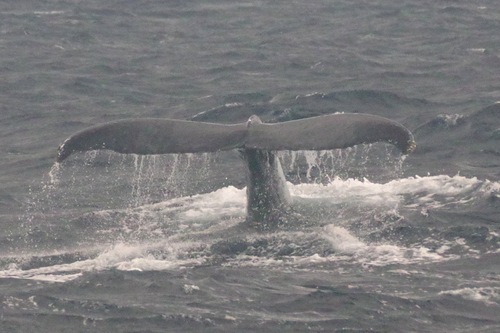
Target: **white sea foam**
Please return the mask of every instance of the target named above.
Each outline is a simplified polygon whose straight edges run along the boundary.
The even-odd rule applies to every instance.
[[[388,207],[394,207],[394,205],[401,204],[403,195],[411,195],[413,202],[404,204],[409,208],[437,208],[452,204],[465,204],[481,196],[486,196],[500,190],[500,184],[486,180],[479,180],[475,178],[469,178],[458,175],[452,177],[444,175],[421,177],[418,176],[394,180],[383,184],[370,182],[367,178],[362,180],[352,179],[342,180],[337,178],[327,185],[313,184],[303,184],[292,186],[291,191],[294,196],[309,198],[329,198],[333,201],[356,201],[371,205],[382,205]]]
[[[323,237],[329,241],[336,252],[342,254],[346,253],[353,254],[367,247],[367,245],[349,233],[346,229],[332,225],[328,225],[323,228]]]
[[[35,296],[30,296],[26,298],[22,298],[11,296],[5,296],[3,299],[2,304],[6,307],[12,309],[21,309],[26,311],[38,309],[39,306],[35,300]]]
[[[368,244],[361,241],[344,229],[333,225],[329,225],[323,228],[323,237],[329,241],[337,253],[342,254],[347,254],[351,256],[342,258],[351,260],[355,258],[357,263],[372,266],[383,266],[393,264],[401,264],[405,265],[418,263],[448,260],[457,258],[457,256],[445,256],[422,246],[411,247],[413,248],[388,244]],[[335,253],[330,259],[337,261],[338,258]]]
[[[140,231],[149,236],[136,240],[125,241],[99,249],[88,259],[62,264],[23,270],[17,265],[9,265],[0,272],[0,278],[15,278],[62,282],[78,278],[82,273],[110,269],[148,271],[173,269],[186,266],[194,266],[204,263],[211,244],[223,239],[225,230],[244,221],[246,199],[245,190],[229,186],[210,193],[171,199],[159,203],[142,205],[136,208],[127,208],[122,211],[98,211],[92,213],[94,218],[105,220],[117,219],[117,213],[137,219],[136,223],[122,222],[122,229],[128,229],[130,234]],[[500,187],[498,183],[459,176],[442,176],[414,177],[390,181],[384,184],[374,183],[367,180],[337,179],[326,185],[314,184],[289,185],[292,193],[298,199],[317,200],[319,205],[330,207],[353,205],[356,217],[364,210],[372,215],[375,210],[397,215],[400,208],[422,210],[452,205],[461,205],[499,191]],[[439,248],[432,250],[422,245],[402,246],[389,243],[370,243],[360,239],[349,230],[350,211],[335,216],[334,220],[322,227],[314,228],[301,232],[284,230],[274,234],[257,236],[272,239],[287,239],[294,246],[306,246],[321,238],[331,246],[334,254],[313,254],[272,257],[242,254],[229,261],[230,265],[282,266],[291,265],[312,265],[328,262],[341,262],[368,267],[396,264],[404,265],[451,260],[456,258],[451,249],[455,247],[468,248],[466,241],[458,238],[452,243],[445,243]],[[251,242],[250,234],[239,235]],[[309,243],[303,239],[314,240]],[[163,229],[168,230],[167,237]]]
[[[187,242],[167,245],[161,244],[127,244],[119,243],[105,250],[94,258],[77,261],[71,263],[55,265],[24,270],[12,265],[7,269],[0,272],[0,278],[9,278],[28,279],[51,282],[65,282],[73,280],[79,277],[85,272],[101,271],[111,269],[115,269],[127,271],[158,271],[202,264],[205,260],[202,258],[193,258],[179,259],[179,254],[188,250],[194,244]],[[152,255],[149,251],[161,249],[163,258],[159,259]]]
[[[55,10],[51,11],[34,11],[33,14],[36,15],[40,16],[49,15],[60,15],[65,14],[65,11],[59,10]]]
[[[496,287],[477,287],[473,288],[468,287],[454,290],[448,290],[439,292],[440,295],[448,295],[459,296],[465,299],[485,303],[483,304],[491,305],[500,306],[500,288]]]

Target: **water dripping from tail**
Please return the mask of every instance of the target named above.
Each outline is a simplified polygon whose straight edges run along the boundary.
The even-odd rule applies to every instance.
[[[392,179],[401,177],[403,173],[403,163],[405,159],[404,155],[399,154],[400,158],[394,158],[394,148],[387,145],[371,144],[373,145],[362,145],[344,149],[316,151],[283,151],[279,152],[279,157],[288,180],[294,184],[303,183],[318,183],[327,184],[337,178],[344,179],[354,178],[355,179],[361,179],[368,178],[377,181],[387,181]]]

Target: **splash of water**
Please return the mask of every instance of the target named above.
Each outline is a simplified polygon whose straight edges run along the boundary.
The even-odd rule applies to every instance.
[[[413,244],[393,244],[389,242],[373,242],[363,239],[358,230],[360,224],[371,219],[374,229],[395,221],[390,220],[389,213],[400,216],[402,225],[408,211],[426,209],[442,209],[450,206],[471,204],[471,200],[480,200],[500,189],[500,184],[459,176],[450,177],[442,175],[430,177],[414,177],[395,180],[382,184],[356,179],[342,180],[338,178],[327,184],[312,184],[290,185],[292,194],[303,199],[312,199],[314,210],[326,207],[333,212],[326,225],[319,227],[313,225],[300,231],[284,230],[276,233],[262,234],[237,231],[244,219],[245,190],[232,187],[224,187],[217,191],[161,201],[119,211],[113,210],[92,213],[93,218],[99,218],[99,229],[107,229],[106,225],[115,223],[120,216],[135,220],[135,224],[119,224],[115,227],[131,230],[136,236],[112,242],[101,249],[94,245],[95,254],[88,258],[69,263],[26,269],[12,265],[1,271],[2,276],[58,281],[62,282],[76,278],[86,270],[104,270],[112,268],[123,270],[162,270],[202,264],[218,253],[211,247],[220,242],[228,242],[243,252],[235,256],[230,255],[224,265],[308,268],[319,264],[340,263],[347,265],[360,265],[366,268],[393,265],[410,265],[458,259],[454,247],[464,248],[464,252],[474,256],[475,250],[465,241],[447,246],[435,247],[424,246],[425,241]],[[139,219],[136,214],[145,214]],[[145,237],[136,237],[140,232]],[[143,173],[148,169],[143,166]]]
[[[115,268],[124,270],[143,269],[168,269],[177,263],[185,264],[186,255],[193,260],[193,266],[211,256],[210,246],[227,238],[227,230],[236,230],[244,219],[245,209],[245,190],[228,186],[203,194],[182,195],[190,185],[199,190],[199,181],[210,177],[215,159],[212,154],[191,154],[164,156],[130,156],[92,152],[85,155],[85,162],[62,168],[58,163],[53,166],[43,189],[32,201],[23,223],[31,240],[25,254],[38,253],[42,244],[53,248],[68,222],[66,210],[75,206],[75,199],[84,206],[86,193],[94,201],[99,194],[101,205],[115,196],[122,195],[117,208],[100,209],[91,205],[87,213],[78,210],[70,234],[78,242],[79,235],[74,228],[82,222],[88,235],[88,244],[95,249],[100,245],[129,244],[133,249],[125,251],[131,255],[106,261],[114,250],[98,250],[90,259],[78,260],[73,264],[54,265],[43,270],[28,271],[11,266],[9,276],[21,276],[42,279],[54,274],[64,280],[80,276],[74,271]],[[336,173],[353,161],[359,162],[359,152],[353,149],[345,151],[307,152],[285,152],[280,154],[285,169],[312,182],[308,184],[289,185],[293,196],[311,202],[305,216],[312,221],[302,232],[283,231],[279,234],[261,235],[244,234],[241,246],[249,248],[233,260],[235,264],[276,264],[309,265],[320,262],[346,261],[366,265],[405,264],[453,259],[452,247],[431,249],[421,244],[410,246],[395,245],[388,243],[375,244],[362,238],[361,233],[353,233],[352,229],[368,227],[376,229],[380,225],[397,222],[403,223],[408,211],[416,211],[425,217],[428,210],[467,205],[500,191],[500,184],[492,182],[457,176],[414,177],[379,183],[363,178],[341,179]],[[320,229],[315,224],[317,211],[325,211]],[[51,211],[59,208],[64,221],[55,219]],[[94,234],[87,230],[87,225],[96,225]],[[394,166],[397,171],[404,159],[400,159]],[[113,187],[130,189],[112,192]],[[129,205],[123,209],[123,199],[128,200]],[[40,238],[40,226],[46,239]],[[103,193],[93,193],[94,186]],[[237,230],[232,237],[242,237]],[[469,244],[457,245],[466,248]],[[139,251],[135,243],[141,244]]]
[[[402,155],[396,155],[393,153],[394,149],[387,145],[381,145],[374,144],[351,147],[344,149],[316,151],[283,151],[279,152],[279,156],[286,175],[292,183],[321,183],[325,184],[330,182],[336,178],[340,178],[344,179],[353,178],[361,179],[365,177],[369,177],[378,180],[386,180],[400,177],[403,173],[403,164],[405,157]]]

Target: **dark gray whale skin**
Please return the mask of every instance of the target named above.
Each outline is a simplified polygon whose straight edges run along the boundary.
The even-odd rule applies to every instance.
[[[259,229],[267,229],[284,224],[289,216],[290,209],[290,196],[282,168],[278,158],[274,151],[251,148],[248,148],[239,150],[246,162],[247,168],[247,223]],[[259,117],[255,115],[248,120],[247,125],[250,132],[254,127],[263,124]]]
[[[106,149],[125,154],[167,154],[209,152],[238,149],[247,163],[247,222],[262,229],[269,229],[283,224],[290,212],[290,198],[281,166],[275,151],[284,150],[326,150],[350,147],[358,144],[380,142],[387,142],[397,146],[405,155],[414,150],[416,146],[412,133],[399,123],[382,117],[366,114],[335,114],[273,124],[265,124],[254,114],[246,123],[229,125],[179,120],[147,118],[122,120],[103,124],[85,129],[71,136],[60,145],[56,162],[62,162],[75,152],[102,149]]]

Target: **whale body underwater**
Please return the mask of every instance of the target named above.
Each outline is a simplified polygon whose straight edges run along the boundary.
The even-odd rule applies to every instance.
[[[258,116],[252,115],[246,123],[228,125],[182,120],[148,118],[128,119],[105,123],[85,129],[72,135],[59,146],[57,158],[57,162],[62,162],[75,152],[106,149],[125,154],[138,154],[143,155],[211,152],[238,149],[247,165],[247,224],[264,229],[271,229],[285,223],[290,213],[290,197],[281,165],[276,152],[282,150],[330,150],[378,142],[385,142],[395,145],[404,155],[412,152],[416,146],[412,133],[402,125],[389,119],[369,114],[347,113],[345,114],[334,114],[270,124],[263,123]]]

